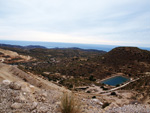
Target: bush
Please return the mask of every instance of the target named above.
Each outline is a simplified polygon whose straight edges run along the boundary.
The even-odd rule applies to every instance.
[[[105,87],[103,86],[99,87],[103,89]]]
[[[108,106],[109,106],[110,103],[106,102],[102,105],[102,107],[103,109]]]
[[[111,92],[111,95],[117,95],[116,92]]]
[[[109,89],[104,87],[103,90],[107,90]]]
[[[120,85],[121,84],[117,84],[116,87],[119,87]]]
[[[87,91],[87,93],[91,93],[91,91]]]
[[[62,97],[61,102],[60,111],[63,113],[80,113],[80,106],[77,100],[77,98],[76,100],[73,94],[68,95],[70,94],[64,93]]]
[[[92,97],[93,99],[97,97],[95,96]]]
[[[94,78],[95,77],[91,75],[89,78],[90,81],[96,81],[96,79]]]

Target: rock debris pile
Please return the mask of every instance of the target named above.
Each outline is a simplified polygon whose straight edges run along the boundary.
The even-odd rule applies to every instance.
[[[57,113],[58,111],[57,112],[60,102],[60,97],[61,93],[60,93],[55,90],[43,90],[35,91],[34,93],[23,91],[22,90],[22,85],[17,82],[10,82],[5,80],[1,85],[0,83],[0,113],[35,113]]]

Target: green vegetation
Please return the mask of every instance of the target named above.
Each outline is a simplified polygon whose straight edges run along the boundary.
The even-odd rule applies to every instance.
[[[90,81],[96,81],[96,79],[94,78],[95,77],[91,75],[89,78]]]
[[[79,77],[75,77],[77,78],[69,78],[71,79],[67,78],[69,79],[64,79],[59,82],[61,85],[65,86],[70,89],[74,88],[72,87],[75,86],[76,87],[81,86],[85,86],[94,84],[98,84],[94,81],[90,81],[89,79],[85,78],[81,77],[83,78]]]

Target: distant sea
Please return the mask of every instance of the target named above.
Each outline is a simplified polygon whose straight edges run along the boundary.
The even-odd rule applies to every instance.
[[[36,45],[43,46],[47,48],[72,48],[74,47],[84,49],[89,49],[102,50],[107,52],[111,50],[116,47],[120,47],[118,46],[113,45],[109,45],[93,44],[85,44],[73,43],[69,43],[53,42],[48,42],[32,41],[22,41],[6,40],[0,40],[0,44],[5,44],[16,45],[25,46],[32,45]],[[139,48],[147,50],[150,50],[150,46],[149,48],[143,47],[139,47]]]

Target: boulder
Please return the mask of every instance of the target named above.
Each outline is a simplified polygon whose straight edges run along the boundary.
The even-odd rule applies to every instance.
[[[3,80],[2,83],[5,85],[10,85],[11,81],[7,80]]]
[[[13,103],[11,106],[12,109],[20,109],[22,106],[22,104],[20,103]]]
[[[42,106],[37,109],[39,113],[47,113],[49,110],[47,106]]]
[[[33,102],[31,108],[34,109],[37,107],[38,103],[37,102]]]
[[[10,88],[16,90],[20,90],[21,89],[21,85],[19,83],[15,82],[11,82],[9,86]]]

